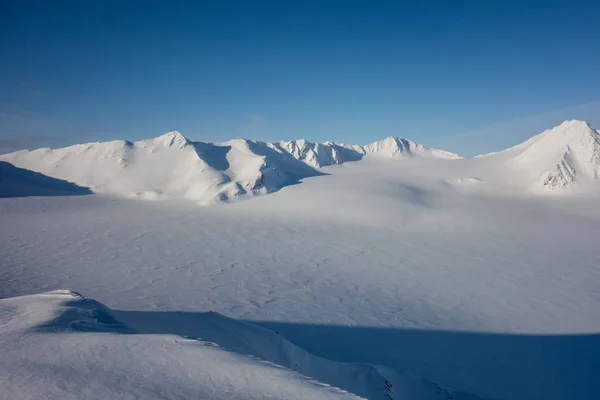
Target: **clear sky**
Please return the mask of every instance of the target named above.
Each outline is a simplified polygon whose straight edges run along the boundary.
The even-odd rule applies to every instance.
[[[53,1],[1,0],[0,11],[0,151],[47,146],[57,147],[82,142],[118,139],[140,140],[177,129],[193,140],[216,141],[239,137],[268,141],[301,138],[364,144],[393,134],[469,156],[511,146],[568,118],[585,119],[600,129],[600,1],[432,1],[390,2],[338,0],[272,1]]]

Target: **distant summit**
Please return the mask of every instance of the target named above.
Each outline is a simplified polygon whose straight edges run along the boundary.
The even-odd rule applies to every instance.
[[[191,142],[178,131],[172,131],[164,134],[158,137],[146,142],[152,142],[157,145],[162,145],[166,147],[182,148]]]
[[[412,157],[416,156],[440,158],[455,159],[462,158],[458,155],[447,151],[435,149],[430,149],[407,139],[392,136],[364,146],[364,150],[366,154],[372,154],[380,156],[389,157],[407,156]]]

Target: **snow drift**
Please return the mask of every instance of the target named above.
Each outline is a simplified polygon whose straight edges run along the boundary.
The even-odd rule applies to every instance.
[[[474,399],[478,398],[449,390],[411,375],[373,366],[338,362],[320,358],[291,343],[275,332],[246,322],[237,321],[213,312],[193,314],[162,313],[168,318],[126,318],[128,312],[114,312],[98,302],[71,291],[60,290],[46,293],[0,300],[0,314],[2,318],[0,372],[1,398],[80,398],[93,399],[126,398],[279,399],[327,398],[444,399]]]

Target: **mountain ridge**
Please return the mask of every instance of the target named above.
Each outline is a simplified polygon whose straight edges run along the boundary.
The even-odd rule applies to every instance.
[[[407,139],[391,136],[363,146],[340,144],[332,142],[313,143],[303,139],[270,143],[245,139],[234,139],[222,142],[208,143],[190,140],[178,131],[171,131],[154,138],[133,142],[121,140],[81,144],[55,149],[22,150],[0,156],[1,160],[26,169],[89,188],[95,192],[145,199],[182,198],[206,204],[271,193],[298,182],[304,178],[325,175],[320,168],[369,158],[441,160],[460,161],[462,157],[450,152],[430,148]],[[537,135],[522,143],[505,150],[469,159],[481,168],[483,164],[530,191],[566,192],[570,189],[589,186],[600,178],[600,134],[585,121],[570,120]]]
[[[223,142],[208,143],[190,140],[178,131],[171,131],[157,137],[134,142],[119,140],[104,142],[94,142],[53,149],[22,150],[0,156],[0,160],[56,178],[75,183],[99,193],[117,194],[135,198],[158,199],[169,197],[183,198],[206,204],[270,193],[297,182],[306,177],[324,175],[318,170],[323,167],[362,159],[366,155],[379,155],[393,157],[397,155],[437,157],[439,153],[412,142],[411,148],[420,149],[417,153],[397,150],[382,154],[365,146],[337,144],[333,142],[313,143],[303,139],[270,143],[245,139],[234,139]],[[407,139],[397,139],[396,143],[408,143]]]

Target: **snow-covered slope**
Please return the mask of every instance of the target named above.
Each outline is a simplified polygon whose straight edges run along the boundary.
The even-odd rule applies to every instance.
[[[189,314],[181,313],[158,313],[152,316],[134,312],[114,312],[98,302],[71,291],[60,290],[41,294],[0,300],[0,348],[2,352],[0,359],[0,398],[91,399],[133,398],[154,399],[245,399],[366,398],[431,400],[476,398],[448,390],[414,376],[379,367],[330,361],[313,355],[291,343],[274,331],[245,322],[237,321],[213,312]]]
[[[364,146],[365,153],[385,157],[398,157],[402,156],[407,157],[412,157],[417,156],[438,158],[457,159],[462,158],[458,155],[447,151],[435,149],[430,149],[422,145],[406,139],[395,137],[389,137],[382,140]]]

